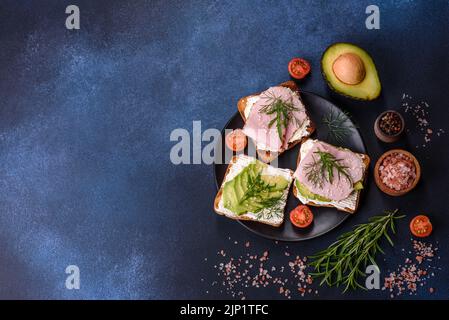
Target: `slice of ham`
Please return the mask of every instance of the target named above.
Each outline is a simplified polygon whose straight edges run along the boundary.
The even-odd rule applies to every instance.
[[[297,94],[293,92],[287,88],[288,90],[292,92],[292,96],[292,100],[293,106],[298,109],[292,112],[293,118],[289,123],[286,129],[283,146],[285,150],[287,148],[290,141],[294,135],[301,127],[304,122],[308,118],[305,107]]]
[[[298,96],[298,95],[288,88],[280,86],[271,87],[259,95],[259,98],[252,107],[247,120],[243,129],[244,133],[249,137],[254,140],[259,149],[277,152],[280,152],[286,149],[289,141],[295,133],[300,127],[300,125],[307,117],[304,106]],[[264,106],[268,105],[273,97],[280,99],[285,102],[292,103],[294,107],[298,109],[292,112],[297,121],[290,119],[287,128],[282,127],[282,136],[280,137],[275,123],[269,128],[269,124],[276,115],[268,115],[265,113],[260,111]]]
[[[334,201],[340,201],[347,198],[354,190],[353,185],[362,179],[363,175],[363,161],[358,155],[348,150],[344,150],[323,142],[317,141],[304,157],[300,161],[300,163],[294,175],[307,189],[313,193],[324,197]],[[319,155],[314,152],[321,151],[330,153],[337,159],[342,159],[339,163],[347,167],[346,171],[351,178],[350,182],[345,176],[341,175],[338,178],[338,172],[334,168],[334,178],[332,184],[324,178],[323,186],[315,185],[308,180],[306,166],[319,159]]]

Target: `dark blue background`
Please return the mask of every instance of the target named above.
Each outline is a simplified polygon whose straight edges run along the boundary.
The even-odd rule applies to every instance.
[[[312,75],[300,85],[303,89],[323,95],[353,114],[373,159],[392,146],[379,143],[373,135],[372,125],[376,115],[387,108],[399,109],[403,92],[430,103],[432,127],[449,130],[449,62],[449,6],[447,1],[376,1],[381,11],[381,30],[365,29],[365,9],[372,1],[109,1],[0,1],[0,220],[0,298],[228,298],[209,286],[215,275],[212,265],[217,251],[223,248],[232,253],[233,245],[228,239],[251,242],[255,250],[270,249],[272,259],[282,259],[283,250],[271,241],[252,235],[237,223],[215,215],[212,209],[215,190],[212,165],[172,165],[169,158],[171,131],[176,128],[192,129],[192,120],[202,120],[202,128],[221,128],[236,111],[236,102],[241,97],[289,79],[286,66],[292,56],[301,56],[312,62]],[[415,192],[401,198],[391,198],[381,194],[372,184],[365,193],[365,200],[360,210],[340,227],[319,239],[290,245],[290,250],[301,255],[309,255],[331,243],[338,235],[383,209],[399,207],[410,217],[421,212],[429,213],[436,227],[430,241],[440,241],[442,269],[432,281],[437,291],[431,296],[423,289],[417,297],[448,298],[448,272],[447,165],[449,158],[447,135],[433,140],[426,149],[414,149],[423,136],[411,133],[396,145],[412,150],[421,161],[424,177]],[[367,49],[373,55],[383,86],[382,96],[374,102],[355,102],[331,93],[319,73],[319,59],[325,48],[335,41],[351,41]],[[409,247],[408,219],[400,223],[395,249],[387,249],[386,261],[380,260],[381,269],[393,268],[402,261],[398,248]],[[386,298],[389,294],[377,291],[342,294],[340,289],[320,289],[320,298]],[[65,28],[65,6],[76,3],[81,9],[81,30],[71,32]],[[81,271],[81,290],[65,290],[65,266],[77,264]],[[279,298],[276,290],[259,291],[250,289],[246,297]]]

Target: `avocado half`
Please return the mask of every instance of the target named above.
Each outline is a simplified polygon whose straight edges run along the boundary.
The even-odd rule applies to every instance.
[[[375,99],[380,95],[381,89],[381,85],[374,62],[369,54],[361,48],[351,43],[335,43],[328,47],[323,54],[321,61],[322,72],[325,79],[331,89],[338,93],[354,99],[363,100],[371,100]]]

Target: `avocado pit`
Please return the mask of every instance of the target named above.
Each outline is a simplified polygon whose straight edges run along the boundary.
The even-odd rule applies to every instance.
[[[364,80],[366,73],[365,65],[360,57],[354,53],[344,53],[339,56],[334,62],[332,66],[333,72],[338,79],[342,82],[349,85],[354,85],[358,84]]]

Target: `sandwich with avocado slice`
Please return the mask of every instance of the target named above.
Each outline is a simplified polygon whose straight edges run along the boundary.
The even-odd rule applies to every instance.
[[[322,72],[326,81],[331,88],[338,93],[354,99],[363,100],[372,100],[378,97],[381,91],[381,85],[374,62],[370,55],[363,49],[351,43],[335,43],[327,48],[322,57],[321,62]]]
[[[357,210],[361,191],[364,187],[364,183],[367,175],[370,159],[367,154],[356,153],[348,149],[334,146],[330,144],[317,140],[308,139],[301,146],[298,158],[298,167],[294,174],[295,181],[294,182],[293,193],[303,204],[321,207],[333,207],[338,210],[353,213]]]
[[[228,167],[222,184],[218,192],[214,202],[214,209],[216,213],[232,219],[243,220],[251,220],[278,227],[282,224],[284,217],[284,211],[290,187],[293,180],[293,171],[288,169],[280,169],[266,164],[252,157],[244,155],[239,155],[233,157]]]

